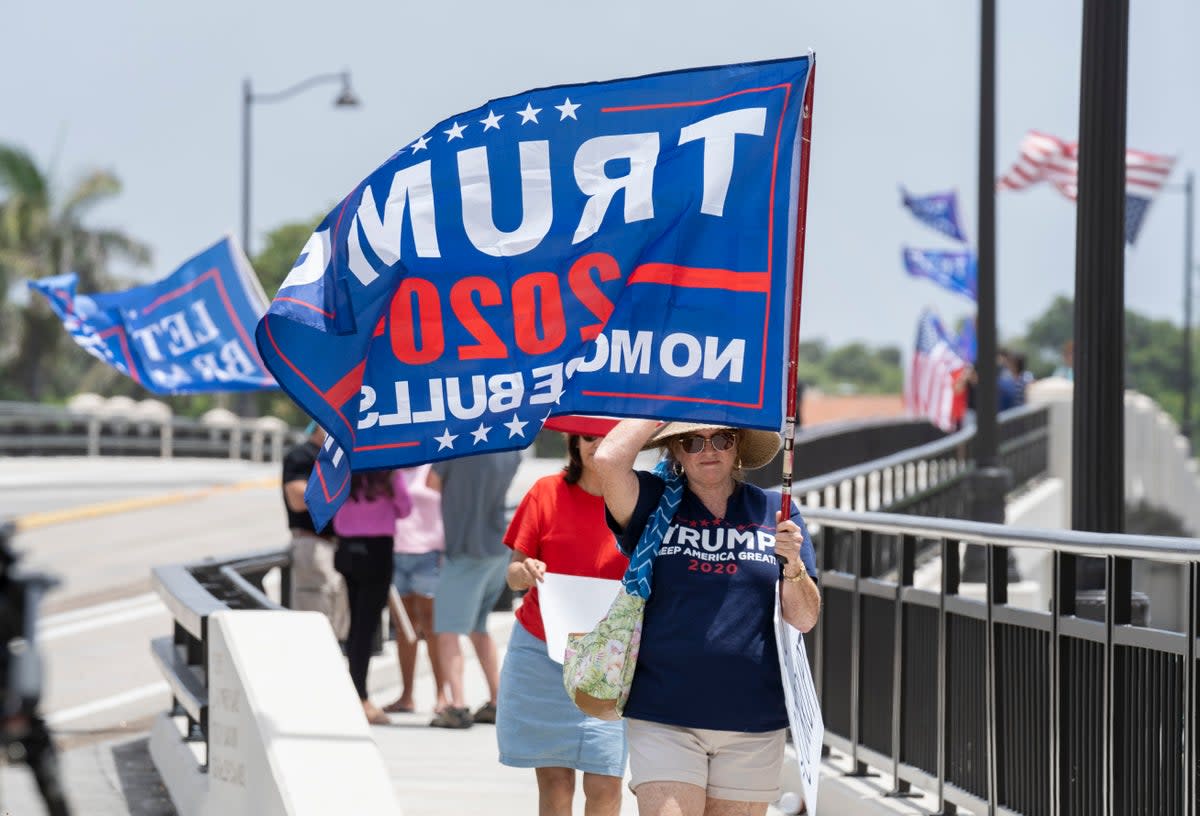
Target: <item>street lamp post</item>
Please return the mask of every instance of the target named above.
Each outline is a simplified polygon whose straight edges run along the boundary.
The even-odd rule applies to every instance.
[[[1004,524],[1006,497],[1012,474],[998,462],[996,289],[995,282],[995,101],[996,0],[980,0],[980,42],[978,159],[976,368],[977,378],[975,389],[976,433],[974,444],[975,471],[969,482],[970,501],[969,518],[977,521]],[[982,582],[988,580],[989,570],[986,548],[968,544],[962,566],[963,581]],[[1020,580],[1014,560],[1002,548],[993,548],[991,568],[993,576],[1007,574],[1011,580]]]
[[[1193,252],[1193,210],[1194,178],[1193,171],[1188,171],[1183,187],[1185,199],[1184,254],[1184,276],[1183,345],[1181,358],[1183,395],[1182,412],[1182,435],[1191,443],[1192,425],[1191,421],[1192,403],[1192,355],[1191,340],[1192,324],[1194,259]]]
[[[241,239],[243,250],[249,258],[252,253],[251,219],[252,157],[252,105],[256,103],[272,103],[282,101],[317,85],[333,82],[341,83],[341,90],[333,103],[335,107],[356,107],[361,103],[350,87],[350,75],[348,71],[315,75],[280,91],[271,93],[254,93],[249,77],[243,80],[242,107],[242,221]],[[239,392],[236,398],[237,414],[247,416],[251,414],[253,403],[249,392]]]
[[[341,83],[341,90],[333,103],[335,107],[358,107],[360,101],[351,88],[349,71],[315,75],[280,91],[271,93],[255,93],[252,88],[251,81],[248,77],[243,81],[242,108],[242,245],[248,257],[251,253],[251,190],[252,172],[251,168],[252,144],[251,112],[253,104],[280,102],[317,85],[333,82]]]

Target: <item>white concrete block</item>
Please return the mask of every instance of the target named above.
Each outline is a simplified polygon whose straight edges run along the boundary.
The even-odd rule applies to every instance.
[[[169,794],[179,816],[203,816],[208,788],[208,778],[201,768],[203,749],[203,744],[185,742],[186,722],[179,718],[180,722],[169,714],[161,713],[155,719],[149,739],[149,752],[156,768]]]
[[[371,734],[327,619],[314,612],[224,611],[209,617],[209,790],[204,813],[210,816],[319,816],[345,812],[351,792],[356,813],[400,814],[386,767]]]

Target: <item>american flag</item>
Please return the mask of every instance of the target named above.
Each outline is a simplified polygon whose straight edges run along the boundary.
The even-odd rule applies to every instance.
[[[966,372],[967,364],[955,351],[956,343],[946,332],[939,318],[932,311],[925,311],[920,318],[912,361],[905,384],[905,405],[911,414],[928,418],[933,424],[946,431],[953,430],[965,412],[965,394],[961,399],[955,391],[955,382]]]
[[[1073,201],[1077,199],[1078,144],[1036,131],[1030,131],[1021,143],[1019,160],[997,181],[997,189],[1020,190],[1043,181],[1050,183],[1064,195]],[[1125,242],[1134,244],[1150,203],[1170,174],[1176,158],[1126,149],[1126,181]]]

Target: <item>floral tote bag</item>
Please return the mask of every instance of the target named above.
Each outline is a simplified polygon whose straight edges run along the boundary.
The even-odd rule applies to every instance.
[[[564,685],[568,695],[584,713],[600,719],[615,720],[621,717],[630,692],[640,646],[644,608],[650,593],[653,562],[681,498],[683,483],[681,478],[669,473],[664,462],[659,464],[654,473],[666,482],[663,495],[635,548],[618,594],[606,614],[590,632],[569,634],[564,661]]]

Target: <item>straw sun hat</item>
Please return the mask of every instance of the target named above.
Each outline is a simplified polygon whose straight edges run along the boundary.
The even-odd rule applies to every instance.
[[[736,432],[738,437],[738,452],[742,468],[746,470],[761,468],[773,459],[782,446],[782,440],[779,433],[765,430],[738,428],[729,426],[675,421],[663,425],[643,447],[644,450],[656,447],[666,448],[671,440],[677,437],[704,431],[731,430]]]

